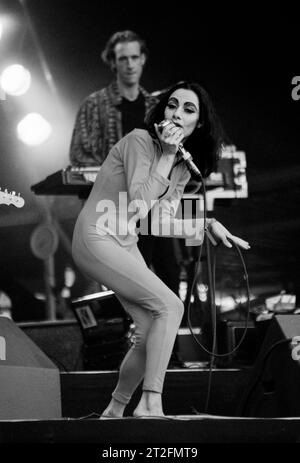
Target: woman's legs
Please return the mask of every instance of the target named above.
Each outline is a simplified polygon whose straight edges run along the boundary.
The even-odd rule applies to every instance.
[[[135,326],[135,334],[131,337],[132,346],[125,356],[120,366],[118,383],[112,395],[112,398],[108,406],[101,415],[108,416],[122,416],[125,408],[130,399],[132,394],[144,377],[146,361],[146,342],[142,342],[146,337],[152,322],[152,316],[150,312],[140,309],[135,311],[135,315],[131,310],[131,318],[133,319]],[[123,301],[120,297],[120,299],[124,305]]]
[[[114,407],[115,413],[122,414],[125,406],[129,401],[133,392],[144,376],[143,395],[140,405],[135,412],[139,413],[151,407],[152,400],[148,401],[149,397],[156,398],[155,404],[159,404],[166,370],[177,331],[179,327],[183,312],[183,305],[179,298],[146,266],[136,246],[129,252],[111,241],[89,241],[87,247],[81,239],[80,245],[74,247],[74,256],[79,267],[93,278],[115,291],[123,305],[134,321],[136,328],[134,344],[125,357],[121,365],[119,380],[113,395],[113,401],[114,405],[123,404],[119,407]]]
[[[166,303],[166,306],[152,314],[143,310],[139,307],[137,308],[120,298],[124,306],[134,321],[136,328],[133,347],[129,350],[122,363],[120,369],[119,380],[116,388],[112,395],[115,399],[127,404],[132,394],[144,376],[143,389],[143,394],[140,402],[134,413],[135,416],[148,415],[163,415],[161,399],[161,395],[166,371],[169,361],[175,339],[181,320],[183,312],[183,306],[180,300],[174,297],[170,304]]]

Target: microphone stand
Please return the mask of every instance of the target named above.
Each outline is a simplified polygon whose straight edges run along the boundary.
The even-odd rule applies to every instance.
[[[214,333],[216,329],[217,318],[215,313],[216,307],[215,303],[214,280],[213,270],[212,263],[212,259],[211,242],[214,246],[218,245],[208,230],[205,235],[206,256],[207,268],[208,287],[207,298],[208,306],[210,309],[210,327],[209,338],[211,341],[211,348],[207,349],[217,354],[217,347],[216,342],[214,346]],[[209,195],[209,193],[204,192],[203,199],[203,205],[206,201],[206,212],[212,212],[214,208],[214,197]],[[211,361],[212,368],[215,366],[216,357],[212,357]]]
[[[208,327],[208,330],[206,331],[208,344],[207,350],[212,351],[213,344],[213,334],[215,329],[216,317],[214,317],[215,304],[213,302],[215,297],[214,288],[212,261],[212,253],[210,241],[211,241],[213,245],[217,245],[210,233],[207,231],[204,238],[205,242],[206,257],[202,257],[200,261],[206,261],[207,278],[208,282],[207,300],[207,304],[210,309],[210,316],[203,318],[202,328],[204,326]],[[197,253],[192,252],[192,256],[189,260],[187,273],[188,283],[187,292],[185,302],[185,320],[187,317],[187,309],[192,293],[191,280],[193,280],[197,266]],[[214,198],[208,194],[208,199],[206,194],[206,198],[208,202],[206,210],[210,212],[213,211]],[[201,195],[199,195],[199,210],[202,211],[201,200],[204,203],[205,198]],[[190,240],[186,240],[186,245],[194,247],[199,245],[191,242]],[[194,292],[194,303],[197,296],[199,301],[197,290],[192,292]],[[212,367],[215,366],[215,358],[212,358]],[[217,354],[216,346],[215,346],[214,350]]]
[[[200,302],[197,291],[192,291],[192,284],[193,278],[197,269],[197,254],[192,246],[190,250],[189,247],[186,251],[188,257],[184,260],[183,264],[186,270],[187,287],[184,304],[185,309],[183,318],[181,324],[182,327],[188,327],[188,307],[192,294],[194,297],[193,304]],[[201,318],[199,322],[201,322]],[[203,258],[200,259],[203,260]]]
[[[208,291],[207,295],[208,307],[210,307],[211,323],[211,329],[209,333],[209,338],[211,342],[212,347],[208,349],[217,353],[217,345],[213,346],[214,336],[214,331],[216,328],[215,323],[216,325],[216,318],[214,317],[215,303],[213,303],[215,296],[213,288],[214,284],[213,279],[212,258],[211,253],[211,246],[208,237],[205,238],[206,244],[206,259],[207,265],[208,287]],[[212,366],[215,366],[215,362],[216,358],[214,357],[212,360]]]

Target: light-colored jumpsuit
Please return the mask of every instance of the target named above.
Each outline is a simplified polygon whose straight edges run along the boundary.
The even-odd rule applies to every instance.
[[[143,390],[162,392],[165,374],[175,339],[184,311],[183,303],[146,265],[137,247],[138,236],[135,229],[136,222],[141,218],[140,209],[132,207],[140,201],[144,206],[143,217],[151,207],[151,201],[157,201],[151,210],[159,206],[163,216],[173,220],[185,186],[191,176],[184,163],[180,163],[173,168],[168,178],[163,177],[157,170],[157,164],[162,154],[160,143],[145,130],[135,129],[117,143],[110,151],[99,172],[89,197],[80,213],[75,226],[73,238],[73,257],[80,270],[88,276],[114,291],[125,309],[131,317],[135,325],[135,342],[127,353],[120,367],[118,383],[112,395],[120,402],[127,404],[136,388],[143,379]]]

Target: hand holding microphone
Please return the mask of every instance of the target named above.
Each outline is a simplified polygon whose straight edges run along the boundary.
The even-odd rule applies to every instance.
[[[164,120],[159,124],[154,124],[157,135],[162,144],[164,154],[169,155],[174,155],[178,152],[180,142],[183,140],[184,136],[182,128],[175,125],[172,121],[168,120]]]
[[[179,151],[186,164],[188,168],[195,178],[202,181],[202,176],[200,171],[195,164],[192,157],[190,153],[185,150],[183,145],[181,142],[184,137],[181,127],[177,127],[172,121],[165,119],[157,125],[155,123],[155,128],[158,136],[162,143],[172,143],[176,148],[175,155],[177,151]]]

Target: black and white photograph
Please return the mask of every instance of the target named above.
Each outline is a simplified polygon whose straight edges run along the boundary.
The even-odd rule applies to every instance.
[[[44,445],[56,458],[63,443],[72,458],[91,462],[175,459],[198,460],[218,444],[244,444],[254,452],[256,444],[300,444],[300,217],[300,107],[299,8],[288,2],[145,2],[113,0],[0,0],[0,442],[6,450],[28,443],[26,454],[36,447],[32,460],[46,453]]]

